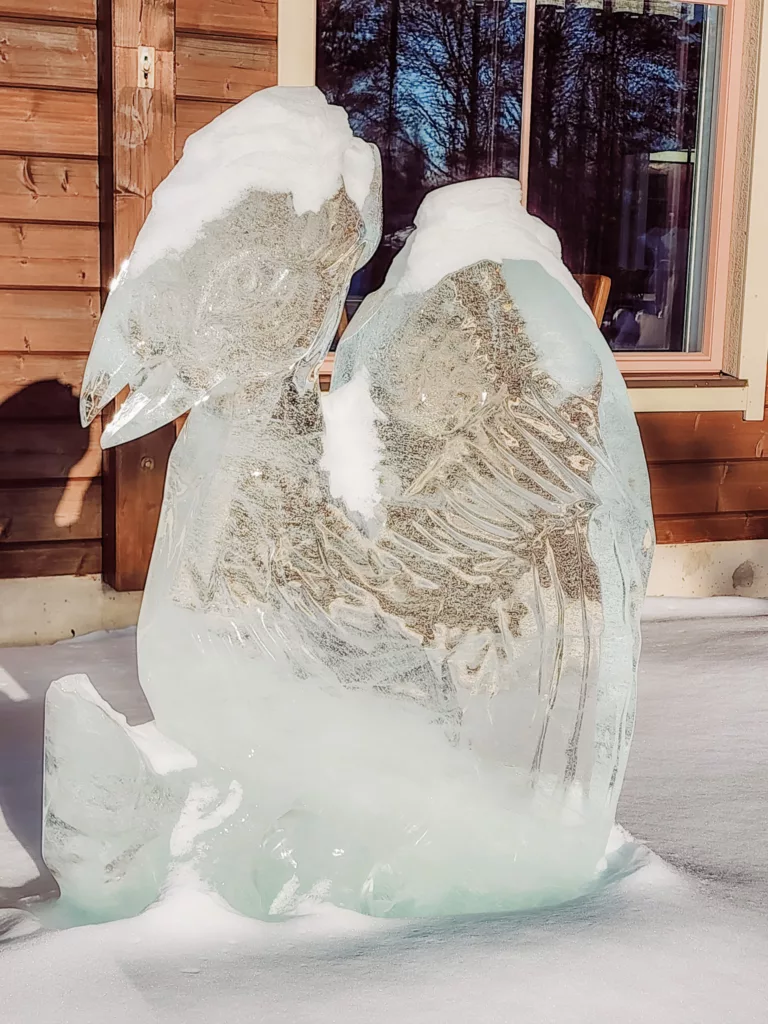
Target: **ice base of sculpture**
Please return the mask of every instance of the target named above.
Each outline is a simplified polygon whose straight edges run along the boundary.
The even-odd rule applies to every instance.
[[[277,736],[243,782],[205,764],[149,726],[131,727],[100,698],[85,676],[71,676],[55,682],[48,694],[44,816],[44,856],[62,891],[54,919],[59,925],[117,919],[139,913],[175,885],[195,885],[214,892],[244,915],[276,920],[314,902],[325,902],[378,917],[497,912],[559,903],[585,892],[595,880],[606,822],[598,822],[578,791],[564,792],[542,778],[534,787],[524,774],[494,766],[482,767],[471,752],[446,744],[440,731],[405,709],[387,709],[383,701],[364,699],[336,720],[336,730],[317,738],[323,694],[306,700],[302,721],[292,724],[325,748],[325,774],[316,774],[320,762],[309,754],[305,769],[295,763],[296,747],[285,747],[281,758]],[[271,719],[263,731],[278,730],[285,724]],[[299,788],[304,796],[300,806],[294,800]]]

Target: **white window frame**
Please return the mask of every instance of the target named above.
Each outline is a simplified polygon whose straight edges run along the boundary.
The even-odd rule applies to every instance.
[[[768,201],[761,192],[762,183],[768,182],[768,0],[762,0],[756,108],[752,142],[752,166],[741,328],[737,361],[738,379],[745,383],[735,386],[696,386],[691,382],[681,386],[634,386],[630,377],[627,381],[634,409],[638,412],[701,411],[741,411],[748,420],[760,420],[764,417],[766,401],[766,372],[768,364]],[[305,86],[315,85],[317,0],[278,0],[278,85]],[[730,0],[735,4],[746,0]]]

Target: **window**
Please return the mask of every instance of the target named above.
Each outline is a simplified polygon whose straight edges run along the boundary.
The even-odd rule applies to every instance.
[[[524,60],[525,3],[502,3],[492,0],[441,3],[392,0],[374,4],[363,0],[320,0],[318,6],[317,83],[329,99],[347,109],[354,132],[377,145],[382,155],[384,195],[384,229],[382,243],[374,260],[352,284],[352,304],[381,283],[392,258],[410,232],[416,210],[429,189],[465,179],[495,175],[519,177]]]
[[[534,44],[528,209],[556,228],[563,244],[563,257],[571,272],[606,275],[612,282],[602,330],[609,344],[617,352],[701,352],[703,343],[703,320],[714,154],[713,138],[721,32],[721,8],[701,5],[633,0],[568,0],[559,5],[541,2],[537,5]]]
[[[280,0],[281,9],[294,8],[293,20],[284,17],[278,44],[285,55],[303,47],[312,78],[331,100],[347,108],[355,132],[378,145],[384,164],[384,238],[378,255],[353,281],[350,307],[380,283],[393,256],[408,235],[416,208],[428,190],[453,181],[495,174],[519,177],[529,210],[554,227],[562,239],[565,262],[575,274],[602,274],[610,279],[609,299],[601,329],[626,375],[675,377],[681,385],[726,371],[733,394],[691,399],[672,387],[683,408],[747,408],[748,397],[736,378],[744,365],[760,367],[766,359],[753,348],[746,362],[726,337],[737,317],[728,306],[733,210],[739,134],[747,80],[741,74],[747,7],[760,0],[711,0],[707,3],[680,3],[673,0],[378,0]],[[756,66],[759,41],[752,44]]]

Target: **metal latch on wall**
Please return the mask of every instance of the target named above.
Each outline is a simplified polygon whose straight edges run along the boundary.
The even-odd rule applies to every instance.
[[[154,89],[155,52],[154,47],[140,46],[138,49],[138,84],[139,88],[143,88]]]

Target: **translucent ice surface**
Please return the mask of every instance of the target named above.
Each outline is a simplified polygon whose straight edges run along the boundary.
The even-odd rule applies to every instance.
[[[440,189],[425,200],[415,231],[380,291],[367,299],[341,340],[332,390],[322,409],[316,374],[335,330],[351,275],[377,245],[381,203],[378,161],[316,90],[277,90],[254,96],[191,139],[109,300],[86,372],[82,410],[86,421],[127,382],[132,392],[104,433],[104,445],[138,436],[192,408],[169,462],[164,505],[138,626],[139,675],[156,721],[140,734],[126,726],[83,681],[57,684],[49,697],[45,848],[66,904],[87,917],[134,913],[169,885],[203,884],[243,913],[273,919],[317,900],[386,917],[488,911],[559,902],[587,889],[606,848],[631,736],[641,605],[653,546],[648,484],[639,438],[622,380],[547,227],[524,213],[517,182],[495,179]],[[197,181],[203,194],[189,225],[178,226],[178,211],[193,202]],[[226,156],[230,136],[243,164]],[[218,147],[223,185],[215,193]]]

